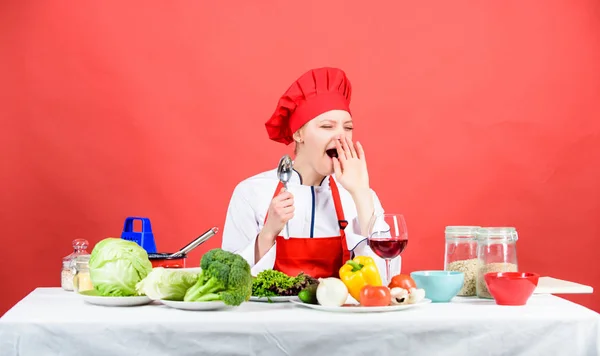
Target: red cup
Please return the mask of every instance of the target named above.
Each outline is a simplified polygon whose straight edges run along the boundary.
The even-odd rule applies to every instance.
[[[539,274],[526,272],[489,272],[484,277],[488,290],[498,305],[505,305],[516,306],[525,305],[533,293],[538,284]]]

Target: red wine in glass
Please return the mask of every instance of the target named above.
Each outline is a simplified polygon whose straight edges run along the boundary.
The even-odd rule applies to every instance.
[[[372,217],[369,226],[368,243],[371,249],[376,255],[385,260],[387,283],[391,280],[390,260],[399,256],[406,248],[408,241],[406,223],[403,215],[399,214],[377,214]]]
[[[374,253],[378,256],[384,259],[392,259],[397,257],[403,252],[409,240],[405,239],[399,239],[377,238],[369,238],[369,244]]]

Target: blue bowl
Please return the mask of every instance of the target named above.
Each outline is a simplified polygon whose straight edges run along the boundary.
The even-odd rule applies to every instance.
[[[419,289],[425,289],[425,297],[436,303],[450,302],[458,293],[462,287],[464,282],[464,273],[456,271],[417,271],[410,274]]]

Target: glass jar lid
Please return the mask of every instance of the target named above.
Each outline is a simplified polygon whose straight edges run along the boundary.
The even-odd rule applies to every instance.
[[[72,241],[72,243],[73,249],[76,251],[82,251],[86,250],[89,245],[89,244],[88,240],[84,239],[76,239]]]
[[[482,227],[478,226],[446,226],[445,233],[446,237],[451,238],[476,238],[477,231]]]
[[[86,250],[89,245],[89,244],[88,240],[84,239],[76,239],[72,241],[72,244],[73,252],[63,258],[63,263],[67,263],[72,260],[73,260],[79,255],[84,254],[88,254],[87,250]]]
[[[477,239],[481,241],[504,241],[513,242],[518,240],[518,235],[515,227],[485,227],[477,230]]]

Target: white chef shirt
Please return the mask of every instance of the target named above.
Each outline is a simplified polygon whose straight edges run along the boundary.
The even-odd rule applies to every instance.
[[[263,270],[274,268],[276,253],[275,244],[259,261],[255,261],[255,241],[264,224],[264,220],[278,184],[277,170],[273,169],[248,178],[239,183],[234,189],[227,212],[222,241],[222,249],[237,253],[246,259],[252,268],[252,274],[256,275]],[[295,210],[293,218],[288,222],[290,235],[294,238],[314,238],[339,236],[340,232],[332,194],[328,179],[336,179],[332,176],[326,177],[319,186],[312,186],[302,185],[300,173],[294,170],[287,188],[293,194]],[[336,180],[344,213],[344,219],[349,222],[345,230],[348,250],[355,255],[370,256],[374,258],[378,266],[381,276],[385,284],[385,261],[374,254],[367,244],[366,237],[361,235],[356,207],[350,193],[341,186]],[[390,261],[391,277],[400,273],[401,256]],[[376,213],[383,213],[383,209],[375,192],[371,190]]]

